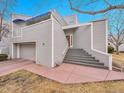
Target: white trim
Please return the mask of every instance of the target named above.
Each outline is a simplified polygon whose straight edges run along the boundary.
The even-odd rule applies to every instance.
[[[109,70],[112,70],[112,55],[109,55]]]
[[[52,63],[51,66],[54,67],[54,20],[52,15],[51,14],[52,24],[52,35],[51,33],[52,37],[52,40],[51,38],[52,42],[52,50],[51,48],[52,52],[51,50],[52,54],[51,52],[52,59]]]
[[[104,55],[108,55],[109,57],[110,54],[104,52],[94,49],[92,49],[92,50]]]
[[[83,23],[81,24],[77,24],[73,25],[65,26],[62,27],[63,31],[65,29],[74,28],[82,26],[91,25],[91,23]]]
[[[35,61],[36,65],[38,61],[37,58],[37,43],[35,41]]]
[[[93,49],[93,23],[91,23],[91,49]]]
[[[110,71],[112,68],[112,56],[111,55],[101,51],[95,49],[91,49],[91,54],[99,60],[100,60],[100,62],[104,63],[104,65],[108,67]]]

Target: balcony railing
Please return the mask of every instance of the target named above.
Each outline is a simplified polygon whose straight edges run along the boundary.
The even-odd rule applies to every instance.
[[[22,27],[14,28],[12,32],[12,37],[16,38],[17,37],[22,37],[23,35],[23,33],[24,35],[26,31],[32,31],[36,28],[33,27],[36,27],[40,25],[49,21],[51,21],[51,19],[50,19],[43,21],[30,25]]]
[[[13,35],[11,36],[16,37],[21,37],[22,35],[21,28],[15,28],[17,29],[13,29],[13,34],[12,32]]]

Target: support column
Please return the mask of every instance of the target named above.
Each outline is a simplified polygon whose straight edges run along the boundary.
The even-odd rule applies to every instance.
[[[17,44],[17,58],[20,58],[20,44]]]
[[[14,44],[12,42],[11,47],[11,56],[13,60],[14,57]]]

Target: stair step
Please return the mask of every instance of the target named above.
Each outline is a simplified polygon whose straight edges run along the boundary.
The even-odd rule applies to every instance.
[[[68,54],[87,54],[89,53],[81,52],[68,52]]]
[[[81,60],[90,61],[95,61],[99,62],[99,60],[97,60],[91,57],[87,58],[79,58],[69,57],[65,57],[65,59],[66,59],[70,60],[68,59],[73,60],[79,60],[83,61]]]
[[[91,61],[79,60],[75,60],[69,59],[65,59],[64,62],[72,62],[81,63],[94,64],[100,65],[104,65],[105,64],[95,61]]]
[[[85,50],[81,49],[70,49],[67,51],[82,51],[87,52]]]
[[[90,56],[92,55],[80,54],[67,54],[67,56]]]
[[[68,51],[68,53],[86,53],[88,52],[80,51]]]
[[[86,51],[80,50],[68,50],[68,52],[82,52],[86,53]]]
[[[89,53],[82,49],[69,49],[67,53],[63,62],[68,63],[80,65],[82,65],[94,67],[101,68],[105,68],[105,69],[109,67],[104,66],[104,63],[100,63],[98,59],[97,61],[94,56],[93,58],[92,55],[89,54]]]
[[[87,66],[100,68],[107,69],[109,68],[103,65],[92,64],[84,63],[79,62],[79,63],[72,61],[67,61],[69,62],[64,61],[64,63],[68,63],[73,64],[82,65]]]
[[[68,53],[86,53],[88,52],[82,51],[68,51]]]
[[[84,59],[90,58],[91,59],[95,59],[95,57],[87,56],[65,56],[65,58],[78,58],[76,59],[80,58],[78,59],[83,58],[81,59],[85,58]]]
[[[81,48],[71,48],[68,50],[84,50]]]
[[[91,57],[93,56],[85,55],[65,55],[68,57],[81,57],[79,58],[83,57],[87,57],[85,58]]]

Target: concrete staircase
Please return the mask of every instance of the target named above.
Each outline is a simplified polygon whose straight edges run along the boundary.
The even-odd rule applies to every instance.
[[[84,50],[82,49],[69,49],[64,59],[64,63],[68,63],[82,65],[94,67],[107,69],[106,65],[105,67],[104,64],[105,63],[100,63],[99,60],[96,60],[95,57],[93,57]]]

